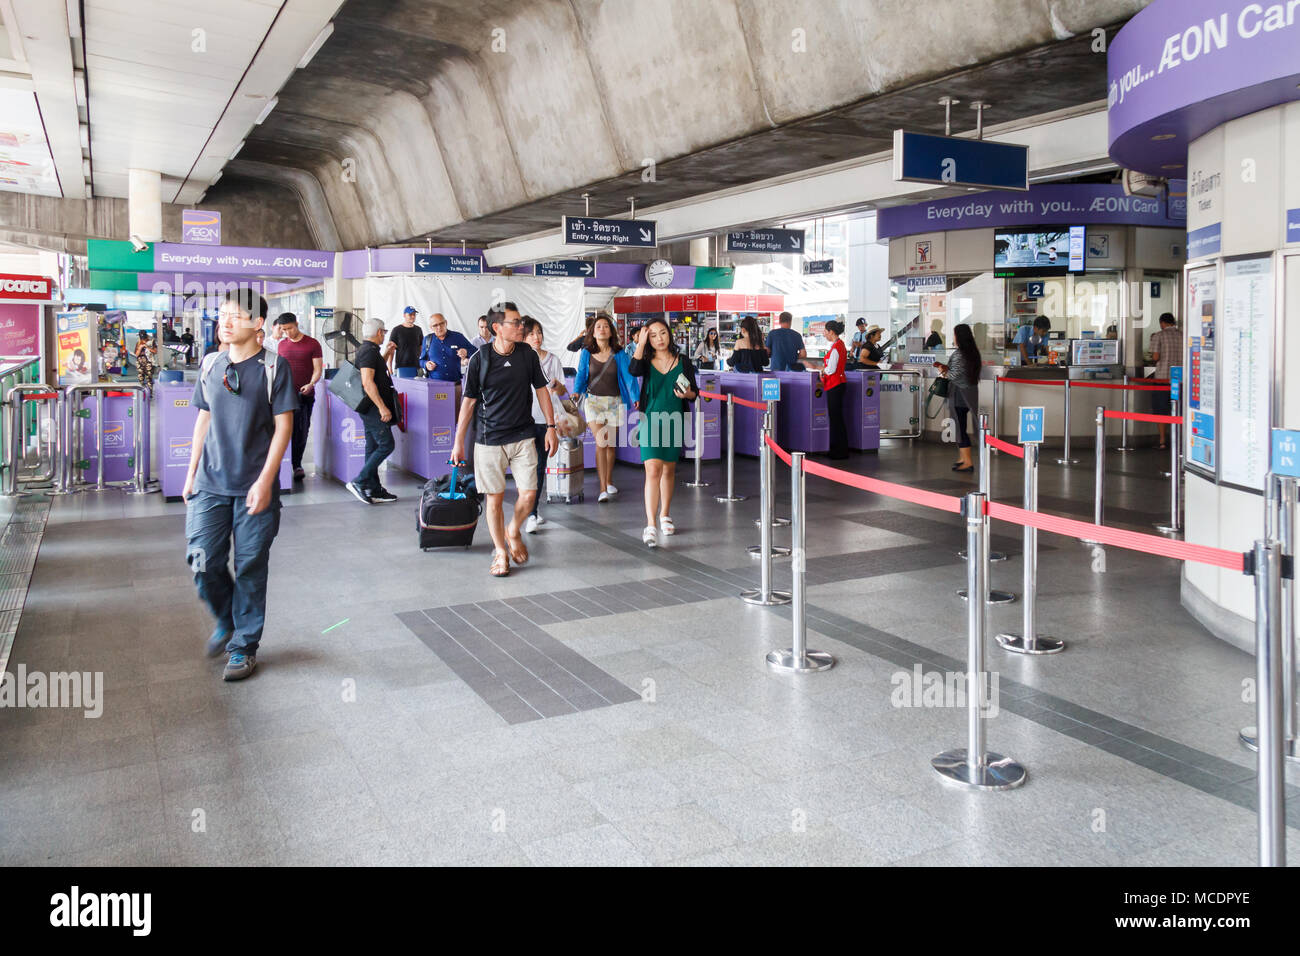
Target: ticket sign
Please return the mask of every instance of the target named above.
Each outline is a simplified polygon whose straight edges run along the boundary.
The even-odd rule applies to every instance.
[[[1271,470],[1273,474],[1292,477],[1300,477],[1300,431],[1280,429],[1272,429],[1272,447]]]
[[[1020,407],[1020,413],[1018,439],[1019,444],[1043,443],[1044,438],[1044,407]]]
[[[765,402],[780,400],[780,380],[775,378],[765,378],[761,380],[761,400]]]

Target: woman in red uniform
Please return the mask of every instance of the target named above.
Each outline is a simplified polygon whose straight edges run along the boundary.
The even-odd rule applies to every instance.
[[[846,371],[847,352],[841,337],[846,326],[835,320],[828,320],[825,324],[824,335],[830,346],[824,358],[824,364],[821,373],[821,384],[827,400],[829,432],[829,458],[840,460],[848,458],[847,430],[844,415],[844,399],[846,391]]]

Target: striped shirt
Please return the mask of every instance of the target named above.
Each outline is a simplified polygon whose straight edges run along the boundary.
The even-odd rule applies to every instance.
[[[1167,379],[1173,366],[1181,366],[1183,362],[1183,341],[1181,331],[1175,326],[1160,329],[1152,335],[1149,344],[1150,351],[1158,355],[1155,377]]]

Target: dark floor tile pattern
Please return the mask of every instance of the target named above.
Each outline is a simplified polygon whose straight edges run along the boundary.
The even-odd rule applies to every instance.
[[[1255,808],[1254,771],[1109,716],[1004,677],[999,681],[1000,705],[1004,709],[1168,777],[1248,809]],[[925,668],[948,672],[965,670],[965,661],[946,655],[811,603],[806,609],[809,624],[814,630],[909,670],[918,662]],[[576,516],[568,516],[564,523],[602,542],[680,571],[685,565],[691,572],[691,584],[717,591],[717,596],[734,596],[737,588],[753,587],[755,572],[719,570],[683,556],[648,552],[630,536]],[[1300,829],[1300,788],[1287,785],[1287,823]],[[789,606],[767,607],[767,611],[789,619]],[[910,522],[926,521],[911,515],[902,515]],[[842,579],[862,576],[858,570]],[[810,574],[810,584],[821,583]],[[962,743],[954,737],[953,747]]]

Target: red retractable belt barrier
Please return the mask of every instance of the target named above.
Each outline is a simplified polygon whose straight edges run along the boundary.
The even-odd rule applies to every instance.
[[[1184,424],[1183,416],[1160,415],[1106,410],[1103,417],[1149,422],[1171,424]]]
[[[1115,528],[992,502],[986,502],[986,513],[991,518],[1066,536],[1174,559],[1202,563],[1241,573],[1245,571],[1245,557],[1242,553]],[[952,513],[962,513],[962,499],[850,473],[812,461],[804,460],[805,471],[848,486]],[[790,456],[769,437],[765,442],[782,461],[789,463]]]
[[[56,392],[44,392],[40,393],[23,393],[21,397],[23,401],[33,401],[54,399],[58,397]]]
[[[703,390],[699,390],[698,394],[702,397],[722,401],[726,401],[726,395],[724,394],[711,392]]]
[[[766,404],[738,397],[733,395],[732,398],[735,404],[744,406],[760,410],[766,410]],[[728,396],[724,394],[702,391],[697,392],[702,397],[714,399],[725,402]]]
[[[1021,446],[1002,440],[991,435],[986,435],[985,440],[990,447],[997,449],[1018,458],[1024,458],[1025,452]]]
[[[1022,384],[1052,386],[1064,386],[1065,380],[1033,380],[1005,377],[996,377],[996,381],[1019,383]]]
[[[129,397],[134,394],[132,391],[106,390],[105,393],[106,397]]]
[[[1165,385],[1141,384],[1122,384],[1081,381],[1072,381],[1073,387],[1084,388],[1110,389],[1134,391],[1169,391],[1171,386]]]

